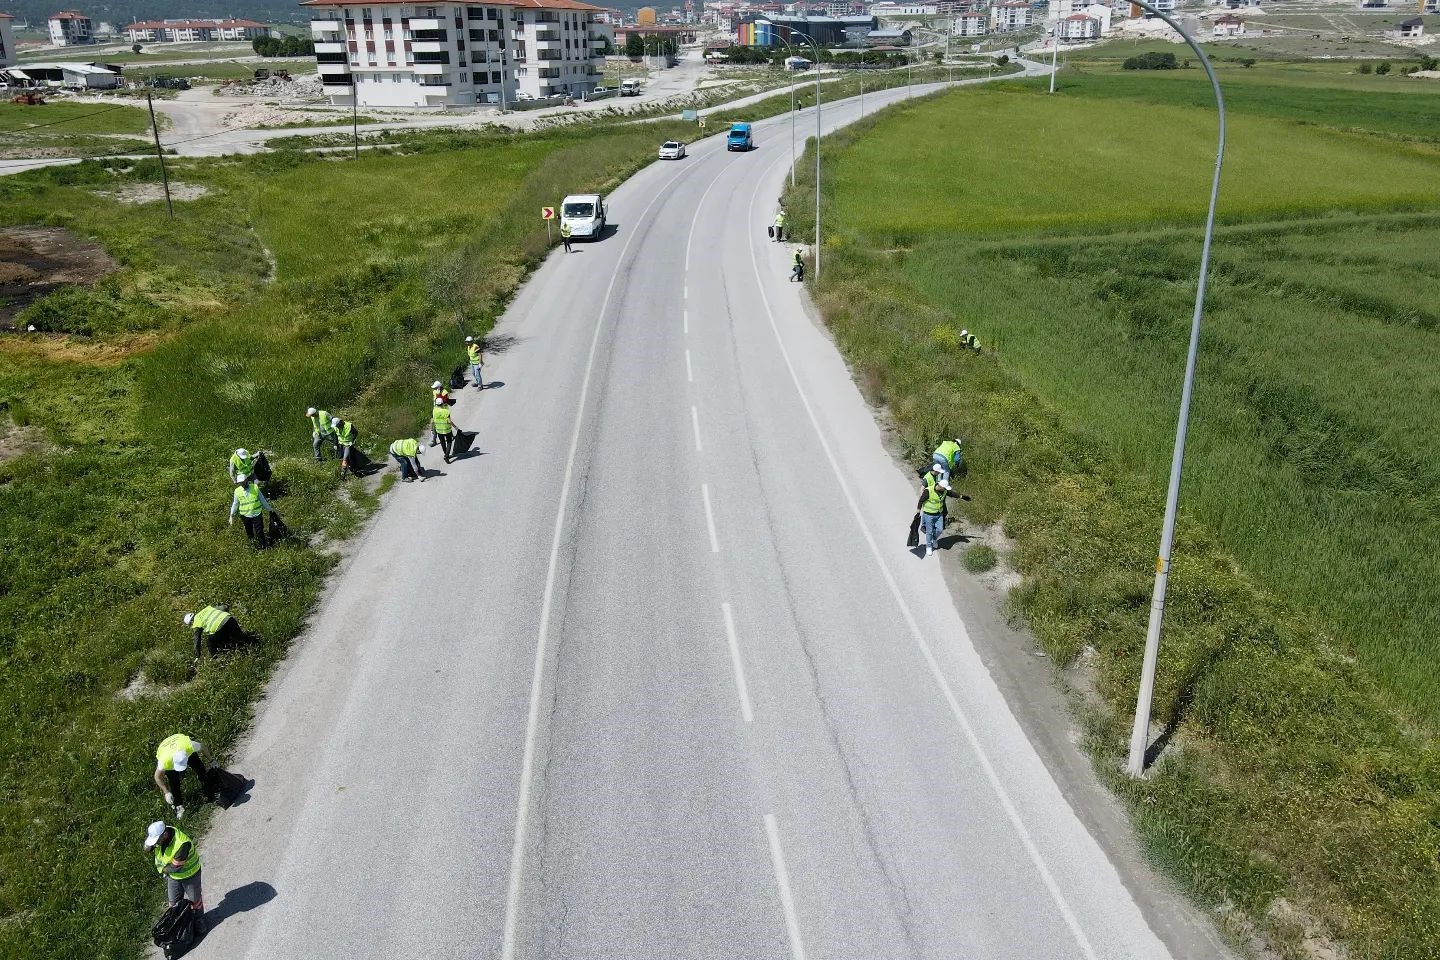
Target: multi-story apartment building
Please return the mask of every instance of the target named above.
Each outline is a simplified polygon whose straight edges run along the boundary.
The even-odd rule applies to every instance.
[[[998,3],[991,7],[991,21],[993,30],[999,32],[1006,32],[1024,29],[1030,26],[1032,21],[1032,9],[1029,3],[1018,0],[1009,0],[1009,2]]]
[[[16,63],[16,55],[12,21],[14,19],[10,14],[0,13],[0,68],[12,66]]]
[[[987,35],[988,30],[986,14],[976,11],[959,14],[951,19],[951,30],[953,35],[962,37]]]
[[[209,19],[205,20],[178,20],[144,21],[131,24],[125,28],[127,39],[133,43],[215,41],[236,41],[253,40],[270,35],[270,27],[250,20],[232,19]]]
[[[608,33],[598,19],[600,8],[575,0],[495,0],[482,4],[449,3],[425,4],[395,0],[369,0],[368,5],[351,5],[329,0],[307,0],[301,5],[310,8],[319,76],[333,103],[366,107],[430,107],[514,103],[517,99],[542,99],[560,95],[578,97],[597,86]]]
[[[94,42],[92,19],[86,15],[72,11],[63,11],[48,17],[48,26],[51,44],[55,46],[64,46],[89,44]]]

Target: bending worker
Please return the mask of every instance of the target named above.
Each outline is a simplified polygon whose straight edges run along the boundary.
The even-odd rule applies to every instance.
[[[356,437],[356,432],[353,422],[343,420],[337,417],[332,417],[331,425],[340,459],[340,475],[343,476],[347,474],[350,468],[349,460]]]
[[[206,791],[209,771],[201,756],[204,745],[184,734],[177,733],[169,736],[162,741],[156,751],[156,769],[153,778],[167,805],[173,807],[177,819],[182,818],[185,813],[183,787],[184,773],[192,768],[200,782],[202,791]]]
[[[323,459],[322,446],[327,442],[335,445],[338,453],[338,446],[331,423],[333,419],[328,411],[311,407],[307,411],[306,415],[312,422],[312,445],[315,459],[318,463]]]
[[[432,428],[434,439],[438,440],[441,447],[444,460],[447,464],[451,462],[453,445],[458,426],[452,422],[450,409],[443,399],[437,397],[432,412]]]
[[[802,252],[797,248],[793,251],[792,262],[792,271],[791,280],[803,282],[804,268],[804,262]]]
[[[917,507],[921,515],[921,526],[926,538],[926,555],[933,554],[945,525],[946,496],[955,496],[948,483],[940,479],[940,466],[936,463],[925,473]]]
[[[418,477],[422,483],[425,478],[424,470],[420,460],[421,443],[416,439],[407,437],[394,441],[389,448],[390,454],[399,467],[404,482],[411,482]]]
[[[260,488],[258,483],[243,473],[236,477],[236,486],[233,493],[228,523],[232,525],[237,511],[241,515],[247,536],[256,547],[262,549],[268,545],[268,539],[265,528],[265,513],[275,514],[274,509]]]
[[[465,337],[466,350],[473,383],[477,389],[485,389],[482,377],[483,353],[481,346],[473,337]]]
[[[175,827],[156,821],[149,825],[144,847],[148,851],[154,849],[154,864],[157,871],[166,881],[167,900],[171,905],[183,898],[189,900],[195,913],[195,933],[201,936],[205,931],[203,897],[201,882],[201,860],[197,848],[188,836]]]
[[[959,472],[962,462],[962,440],[956,439],[943,441],[932,455],[932,464],[939,468],[942,481],[948,484],[953,474]]]
[[[206,606],[194,613],[185,613],[183,623],[192,630],[194,647],[194,658],[199,661],[203,639],[211,657],[215,657],[219,649],[237,646],[245,640],[238,625],[224,604],[219,606]]]
[[[237,448],[229,459],[229,474],[233,482],[239,474],[254,476],[254,456],[244,448]]]

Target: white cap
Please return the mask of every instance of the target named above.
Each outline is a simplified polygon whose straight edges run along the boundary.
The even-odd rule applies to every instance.
[[[148,850],[155,846],[166,829],[166,824],[162,821],[155,821],[148,826],[144,848]]]
[[[183,617],[183,622],[186,627],[191,625],[195,615],[192,613],[186,613]]]
[[[964,337],[968,335],[968,329],[962,329],[960,332],[960,337]]]
[[[238,448],[235,452],[236,455],[241,458],[245,458],[249,455],[247,450],[244,448]]]
[[[182,750],[175,752],[172,757],[173,768],[177,772],[183,772],[188,768],[189,754]]]
[[[306,416],[315,416],[317,412],[316,408],[312,407],[309,407],[306,412]]]
[[[338,426],[341,421],[339,417],[331,417],[331,426]]]
[[[432,383],[432,389],[442,389],[442,382],[438,380]]]
[[[474,340],[473,336],[468,336],[464,339],[466,343],[472,343],[475,341]]]
[[[248,479],[247,475],[243,473],[239,473],[236,477],[236,484],[242,484],[246,483]]]
[[[963,440],[957,437],[953,441],[959,446],[963,446]]]
[[[443,398],[439,397],[436,397],[434,403],[436,406],[444,405],[445,402]]]
[[[942,466],[938,464],[932,464],[931,471],[937,474],[941,474],[945,471]]]

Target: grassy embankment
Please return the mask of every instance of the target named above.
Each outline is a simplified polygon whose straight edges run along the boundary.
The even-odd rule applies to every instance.
[[[94,191],[118,182],[159,179],[149,161],[123,176],[91,164],[0,180],[0,224],[63,225],[103,243],[123,268],[93,290],[58,293],[23,313],[20,323],[73,333],[0,337],[0,435],[18,425],[42,431],[45,450],[0,463],[0,664],[7,721],[0,739],[0,957],[136,957],[163,892],[139,845],[145,823],[165,813],[149,781],[155,743],[170,731],[187,730],[224,755],[247,725],[250,704],[307,615],[335,558],[328,545],[356,529],[378,497],[360,482],[338,483],[333,464],[311,464],[305,406],[322,405],[357,422],[365,451],[374,457],[423,420],[430,379],[460,362],[459,328],[483,333],[546,243],[534,210],[576,189],[606,189],[651,157],[665,126],[523,136],[456,134],[411,156],[364,155],[356,162],[290,155],[175,163],[172,176],[213,190],[165,219],[163,205],[125,206]],[[255,554],[225,522],[230,491],[224,458],[239,444],[277,453],[272,497],[296,535],[277,549]],[[181,613],[208,602],[226,602],[262,643],[250,653],[192,667]],[[471,179],[483,171],[487,189],[463,194],[437,186]]]
[[[1226,72],[1233,119],[1156,700],[1157,719],[1172,736],[1152,778],[1138,784],[1119,776],[1145,626],[1214,142],[1214,110],[1187,105],[1204,96],[1203,73],[1068,78],[1055,98],[1031,83],[964,91],[889,111],[827,141],[830,239],[819,304],[866,387],[892,409],[910,452],[918,457],[955,428],[970,441],[970,527],[999,522],[1014,542],[1008,559],[1027,577],[1010,601],[1057,663],[1094,671],[1097,693],[1085,713],[1098,768],[1128,800],[1154,855],[1212,906],[1239,940],[1257,932],[1288,958],[1339,942],[1354,958],[1431,958],[1440,939],[1440,557],[1440,451],[1433,427],[1440,415],[1436,240],[1440,240],[1440,151],[1394,137],[1434,138],[1434,120],[1406,95],[1351,98],[1346,91],[1274,83],[1252,90],[1236,70]],[[956,348],[956,333],[968,326],[988,348],[979,355]],[[790,210],[803,237],[807,188],[803,176]],[[1324,103],[1329,129],[1320,127],[1311,98]]]
[[[143,138],[149,133],[149,113],[143,108],[97,100],[79,103],[55,102],[37,106],[27,106],[6,102],[0,103],[0,159],[20,157],[61,156],[113,153],[129,149],[145,149],[151,142]]]

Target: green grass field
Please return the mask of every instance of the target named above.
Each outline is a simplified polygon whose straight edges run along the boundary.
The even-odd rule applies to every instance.
[[[575,190],[611,190],[625,174],[653,158],[655,139],[677,133],[677,123],[520,136],[447,134],[410,156],[363,154],[358,161],[287,153],[234,160],[176,162],[171,178],[211,188],[200,200],[178,204],[173,224],[158,203],[127,207],[98,193],[127,183],[158,183],[158,165],[145,160],[124,173],[89,164],[0,179],[0,223],[66,226],[105,245],[123,267],[93,289],[58,292],[21,313],[41,333],[0,337],[0,438],[17,427],[41,431],[42,451],[0,461],[0,662],[8,720],[0,736],[0,957],[137,958],[164,893],[137,843],[146,823],[165,812],[149,781],[155,742],[176,728],[192,732],[223,756],[246,727],[250,705],[307,615],[335,558],[326,547],[356,530],[383,491],[336,480],[333,464],[312,464],[304,408],[319,404],[357,422],[363,450],[378,460],[392,439],[416,431],[429,404],[428,383],[462,360],[457,325],[483,334],[547,244],[534,209]],[[296,536],[259,555],[225,521],[230,491],[224,460],[239,445],[273,451],[277,473],[269,492]],[[208,602],[226,602],[262,643],[249,653],[192,666],[181,613]],[[487,171],[485,192],[434,191],[433,184],[470,177],[478,163]],[[152,692],[131,699],[121,694],[142,676]],[[364,238],[362,257],[335,238]]]
[[[0,159],[41,155],[77,156],[113,153],[128,149],[143,148],[149,141],[120,135],[133,135],[143,138],[149,131],[148,113],[145,109],[104,100],[97,100],[82,103],[54,102],[34,107],[0,102]]]
[[[1099,769],[1129,799],[1154,854],[1208,903],[1224,906],[1232,934],[1258,929],[1281,957],[1305,957],[1305,925],[1358,958],[1426,958],[1440,936],[1440,749],[1440,565],[1432,545],[1440,541],[1439,343],[1440,260],[1439,152],[1427,143],[1436,133],[1426,97],[1361,93],[1317,70],[1310,85],[1265,76],[1226,71],[1232,122],[1159,681],[1156,718],[1177,731],[1155,777],[1139,785],[1118,777],[1145,627],[1215,135],[1214,109],[1189,105],[1199,72],[1067,74],[1054,98],[1032,83],[958,92],[893,110],[827,143],[828,260],[819,303],[861,379],[890,409],[914,456],[957,427],[970,443],[970,523],[999,522],[1015,542],[1010,559],[1027,577],[1010,601],[1058,663],[1075,663],[1089,647],[1103,704],[1086,717]],[[956,332],[968,326],[988,348],[979,355],[957,348]],[[806,231],[804,177],[791,206],[797,236]],[[1301,919],[1272,909],[1282,896]]]

